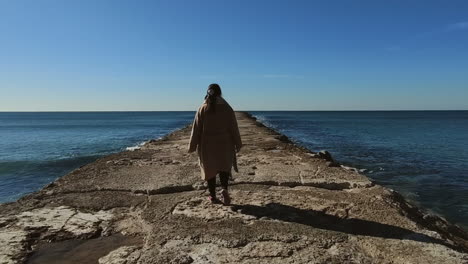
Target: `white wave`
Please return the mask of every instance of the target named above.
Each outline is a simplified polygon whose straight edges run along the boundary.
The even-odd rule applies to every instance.
[[[126,148],[127,151],[134,151],[140,149],[141,149],[142,146],[146,144],[146,142],[141,142],[143,143],[140,143],[137,145],[129,147]]]

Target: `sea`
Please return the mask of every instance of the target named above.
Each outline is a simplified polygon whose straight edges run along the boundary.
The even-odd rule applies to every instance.
[[[356,167],[375,182],[398,191],[413,203],[458,224],[468,230],[468,111],[250,111],[258,120],[284,134],[293,141],[314,151],[328,150],[336,160],[347,166]],[[38,190],[47,184],[79,167],[111,153],[138,148],[145,141],[161,137],[192,122],[195,112],[0,112],[0,202],[11,202],[28,193]]]

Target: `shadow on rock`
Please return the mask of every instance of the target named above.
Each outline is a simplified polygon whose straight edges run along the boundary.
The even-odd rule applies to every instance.
[[[278,203],[271,203],[264,206],[252,205],[233,205],[233,210],[237,211],[244,214],[254,216],[258,218],[264,217],[287,222],[293,222],[321,229],[336,231],[356,235],[408,240],[430,243],[436,243],[459,251],[461,249],[440,239],[435,238],[403,228],[395,226],[366,220],[358,219],[341,218],[333,215],[329,215],[323,212],[312,210],[305,210]]]

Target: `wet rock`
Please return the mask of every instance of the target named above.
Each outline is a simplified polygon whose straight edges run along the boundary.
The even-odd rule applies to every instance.
[[[359,172],[361,171],[356,168],[347,166],[341,165],[342,168],[349,171]]]
[[[331,162],[335,162],[331,155],[328,151],[324,150],[321,151],[317,153],[318,157],[319,157],[326,160],[327,161]]]
[[[336,162],[332,161],[329,161],[326,163],[327,167],[340,167],[340,164]]]
[[[275,136],[275,138],[282,142],[289,143],[291,142],[289,138],[287,136],[280,134],[282,135]]]

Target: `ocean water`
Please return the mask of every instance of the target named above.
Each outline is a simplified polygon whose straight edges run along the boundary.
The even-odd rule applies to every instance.
[[[45,185],[75,169],[102,156],[137,146],[147,140],[157,138],[188,124],[193,120],[194,112],[66,112],[22,113],[0,112],[0,202],[14,201],[26,193],[39,190]]]
[[[336,160],[343,164],[366,170],[364,174],[380,184],[398,191],[414,203],[444,217],[450,221],[468,228],[468,111],[345,111],[269,112],[253,111],[251,113],[267,125],[288,136],[292,140],[314,151],[328,150]]]

